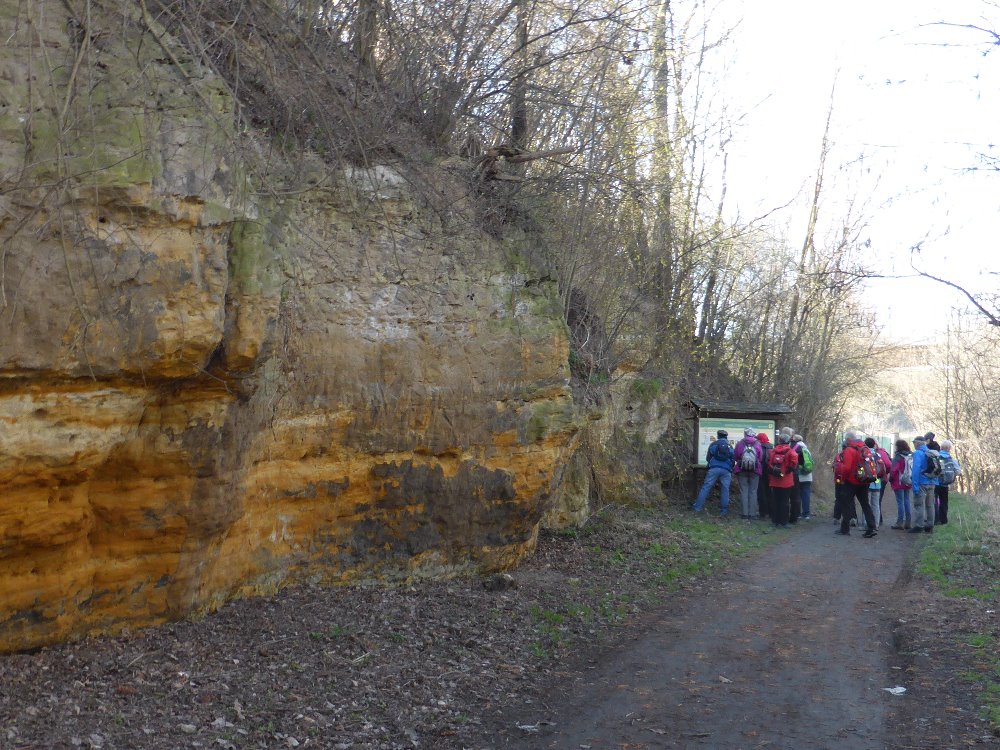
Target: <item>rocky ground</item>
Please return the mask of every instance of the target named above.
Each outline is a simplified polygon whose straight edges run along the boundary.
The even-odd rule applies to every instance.
[[[578,533],[542,535],[537,554],[508,578],[466,579],[397,587],[293,588],[270,598],[234,602],[208,618],[0,658],[0,748],[336,748],[493,748],[501,737],[537,731],[529,719],[554,685],[563,683],[601,652],[634,636],[653,613],[695,596],[738,557],[753,567],[757,549],[784,538],[764,523],[695,520],[687,513],[666,508],[604,510]],[[944,721],[957,706],[963,718],[976,715],[974,686],[956,676],[975,662],[978,652],[957,648],[940,652],[940,668],[953,678],[938,680],[934,671],[923,671],[940,701]],[[913,598],[914,607],[936,606],[942,619],[914,618],[903,637],[908,644],[940,644],[940,631],[964,616],[960,604]],[[927,725],[913,724],[915,741],[927,736]],[[977,722],[977,743],[989,732]]]

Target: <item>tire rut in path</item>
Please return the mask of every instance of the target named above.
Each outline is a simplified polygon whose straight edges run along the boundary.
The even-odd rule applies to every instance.
[[[863,539],[856,528],[850,537],[837,536],[830,521],[810,520],[786,532],[789,539],[737,564],[739,568],[719,575],[702,592],[673,600],[636,627],[635,637],[607,653],[548,695],[545,706],[522,710],[505,725],[539,723],[539,734],[504,735],[503,746],[535,749],[686,748],[783,748],[842,749],[887,747],[884,722],[890,701],[901,700],[887,693],[892,638],[888,614],[891,590],[902,574],[915,536],[884,527],[875,539]]]

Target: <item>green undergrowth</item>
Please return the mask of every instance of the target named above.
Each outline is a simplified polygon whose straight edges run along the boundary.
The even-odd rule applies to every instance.
[[[995,601],[1000,593],[1000,585],[991,574],[997,571],[996,525],[989,506],[966,496],[951,494],[949,524],[935,527],[935,532],[923,549],[918,565],[918,570],[932,579],[946,596],[965,596],[987,601]]]
[[[960,637],[971,652],[973,668],[962,673],[963,679],[981,686],[982,716],[990,722],[996,732],[1000,729],[1000,643],[997,625],[1000,619],[995,610],[1000,606],[1000,530],[996,505],[963,495],[951,494],[948,525],[938,525],[923,547],[917,569],[929,577],[946,596],[963,598],[969,600],[967,628]]]
[[[667,507],[627,507],[614,505],[604,509],[581,527],[542,533],[538,556],[548,570],[559,570],[565,577],[565,587],[554,590],[530,609],[534,638],[530,651],[540,659],[554,659],[580,639],[589,640],[606,628],[618,626],[667,602],[678,589],[696,587],[716,576],[725,574],[735,561],[787,536],[788,532],[776,532],[769,524],[699,516]]]

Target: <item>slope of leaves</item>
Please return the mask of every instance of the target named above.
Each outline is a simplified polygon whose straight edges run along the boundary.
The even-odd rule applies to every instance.
[[[635,615],[643,613],[681,586],[688,587],[774,537],[761,526],[697,520],[660,508],[607,511],[573,534],[542,536],[537,554],[515,573],[515,587],[487,586],[479,578],[399,587],[290,588],[271,598],[236,601],[204,619],[0,658],[0,744],[6,748],[167,748],[190,747],[255,748],[319,747],[334,748],[482,747],[481,721],[502,708],[539,700],[539,690],[570,654],[616,639]]]

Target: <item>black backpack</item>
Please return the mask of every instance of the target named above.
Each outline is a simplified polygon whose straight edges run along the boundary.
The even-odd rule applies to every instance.
[[[731,462],[733,457],[733,451],[727,439],[718,439],[714,444],[716,448],[715,453],[715,459],[721,461],[727,461]]]
[[[929,449],[925,451],[926,457],[926,464],[922,474],[930,479],[936,479],[941,477],[943,473],[942,461],[938,452]]]

